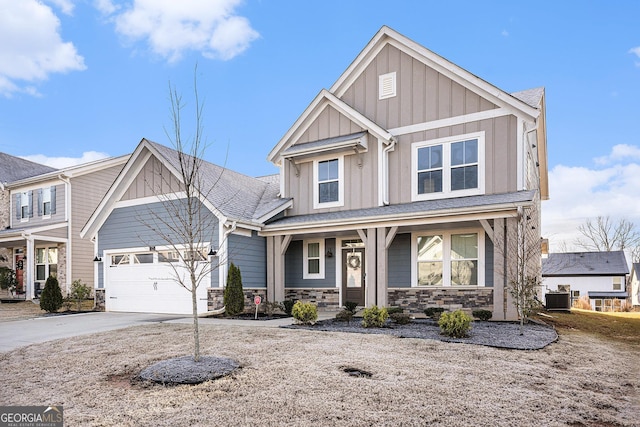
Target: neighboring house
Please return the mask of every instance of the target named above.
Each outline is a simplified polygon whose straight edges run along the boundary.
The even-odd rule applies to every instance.
[[[599,311],[619,311],[625,299],[630,296],[626,289],[626,279],[629,271],[625,255],[623,251],[605,252],[552,253],[546,258],[542,260],[543,285],[546,292],[565,292],[570,293],[572,303],[581,298],[588,297],[592,310]]]
[[[640,263],[633,263],[631,274],[629,282],[629,288],[631,292],[631,302],[632,306],[636,307],[640,306]]]
[[[93,287],[93,245],[79,239],[79,232],[116,177],[128,156],[102,160],[57,170],[30,162],[19,162],[13,157],[12,175],[3,184],[4,198],[3,214],[8,214],[8,225],[0,231],[0,247],[6,248],[11,257],[11,268],[15,269],[21,291],[26,299],[36,298],[50,275],[57,276],[63,294],[69,293],[71,281],[79,279]],[[4,161],[11,156],[3,156]]]
[[[0,231],[7,229],[11,224],[10,193],[6,187],[8,183],[37,175],[54,171],[55,169],[50,167],[26,160],[0,152]],[[12,251],[6,246],[0,243],[0,267],[7,267],[15,270],[15,262]]]
[[[534,236],[526,243],[538,247],[527,262],[527,275],[540,278],[540,201],[548,198],[548,185],[544,88],[540,88],[509,94],[387,27],[382,27],[330,89],[321,91],[267,156],[280,170],[280,196],[294,201],[283,217],[267,222],[258,234],[267,237],[267,281],[269,301],[289,299],[312,300],[322,307],[337,309],[349,300],[363,306],[399,306],[416,313],[429,306],[492,310],[494,320],[518,318],[508,289],[509,279],[504,272],[517,270],[516,243],[525,234]]]
[[[171,148],[143,139],[82,231],[80,236],[93,241],[96,255],[96,303],[108,311],[152,312],[188,314],[192,311],[191,294],[176,282],[175,273],[183,274],[181,259],[188,257],[187,241],[182,242],[180,233],[173,233],[171,228],[175,226],[169,218],[174,212],[169,204],[184,203],[185,197],[177,152]],[[279,187],[277,177],[252,178],[204,161],[200,168],[200,176],[207,185],[202,191],[198,213],[203,219],[193,231],[202,237],[197,241],[200,263],[211,263],[212,270],[198,288],[198,313],[223,306],[223,293],[229,263],[233,261],[241,270],[243,284],[248,304],[254,293],[265,296],[267,267],[266,239],[257,234],[266,221],[291,206],[291,201],[278,197]]]

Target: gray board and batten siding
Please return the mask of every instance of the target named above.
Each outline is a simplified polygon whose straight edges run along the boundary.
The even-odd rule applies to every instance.
[[[177,243],[182,239],[169,231],[163,221],[172,224],[172,212],[164,206],[164,202],[156,202],[151,204],[117,208],[113,210],[99,231],[98,236],[98,253],[102,255],[104,250],[123,249],[150,246],[160,246],[167,245],[167,240],[160,235],[165,233],[172,241]],[[203,213],[203,224],[209,225],[203,233],[207,238],[207,242],[211,242],[213,247],[218,248],[218,220],[207,208],[201,205]],[[211,287],[218,287],[218,274],[211,274]],[[100,273],[100,282],[99,287],[103,287],[103,279]],[[160,232],[153,231],[152,227],[158,227]],[[171,203],[180,203],[178,200]]]
[[[240,268],[242,280],[243,288],[266,288],[267,270],[266,261],[266,238],[258,236],[254,230],[251,237],[234,234],[229,235],[228,240],[228,250],[229,252],[228,261]]]

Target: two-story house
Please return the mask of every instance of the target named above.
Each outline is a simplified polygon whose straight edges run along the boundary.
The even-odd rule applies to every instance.
[[[0,231],[10,228],[11,222],[11,213],[10,192],[7,187],[8,183],[50,172],[55,171],[55,169],[51,167],[43,165],[4,153],[0,152]],[[18,254],[19,259],[15,261],[13,252],[5,245],[0,242],[0,267],[5,267],[15,269],[16,261],[20,266],[21,255]],[[22,275],[22,270],[18,272]]]
[[[45,167],[38,169],[40,173],[17,177],[3,184],[8,202],[3,210],[8,216],[8,224],[0,233],[0,245],[10,253],[11,259],[10,268],[15,269],[21,293],[27,299],[37,298],[50,274],[57,277],[63,294],[69,293],[71,282],[79,279],[92,287],[94,282],[93,243],[80,239],[79,232],[113,182],[128,157],[106,159],[57,170]],[[29,165],[17,165],[26,168],[37,170]]]
[[[592,310],[605,312],[620,311],[630,294],[626,288],[629,270],[624,251],[605,251],[599,252],[551,253],[542,260],[543,285],[546,293],[551,292],[560,292],[569,294],[572,304],[581,299],[588,299]]]
[[[350,300],[362,306],[399,306],[417,313],[429,306],[493,310],[493,319],[515,319],[517,315],[509,293],[509,273],[518,269],[516,241],[535,230],[530,241],[518,245],[540,246],[540,201],[548,198],[544,88],[509,94],[387,27],[382,28],[329,90],[322,90],[267,156],[280,170],[281,196],[294,201],[283,217],[267,223],[259,233],[267,238],[268,295],[270,300],[303,299],[336,308]],[[529,275],[540,278],[540,251],[525,262]]]

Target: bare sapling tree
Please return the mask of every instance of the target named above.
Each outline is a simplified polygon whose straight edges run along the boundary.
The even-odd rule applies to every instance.
[[[496,252],[501,254],[504,258],[506,263],[502,271],[507,281],[508,291],[512,298],[520,321],[520,334],[524,334],[524,324],[530,316],[541,304],[537,298],[541,288],[541,271],[540,267],[541,251],[540,225],[538,211],[538,203],[537,199],[531,207],[519,208],[516,223],[507,229],[504,241],[495,243]]]
[[[203,104],[198,97],[197,78],[194,72],[195,116],[195,135],[187,139],[183,136],[181,112],[186,106],[177,90],[169,83],[170,115],[173,129],[164,130],[175,151],[171,162],[178,181],[160,165],[155,166],[153,176],[145,180],[147,185],[162,204],[162,209],[147,211],[139,219],[147,228],[152,239],[162,242],[168,251],[157,252],[173,270],[173,281],[191,293],[191,303],[193,322],[193,358],[197,363],[200,359],[200,343],[198,313],[198,289],[218,266],[224,264],[224,255],[218,252],[214,258],[208,255],[218,231],[218,224],[215,216],[204,203],[215,188],[221,173],[216,176],[209,173],[203,159],[208,143],[203,139]]]
[[[625,218],[621,218],[618,222],[614,222],[609,216],[599,216],[594,219],[589,218],[577,228],[582,236],[576,240],[575,244],[587,251],[606,251],[629,250],[638,255],[640,244],[640,233],[634,224]]]

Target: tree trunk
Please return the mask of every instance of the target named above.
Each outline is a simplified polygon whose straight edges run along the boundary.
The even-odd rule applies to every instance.
[[[199,332],[199,328],[197,306],[197,289],[196,282],[192,276],[192,286],[191,290],[192,298],[193,325],[194,343],[194,361],[197,362],[200,360],[200,353]]]

